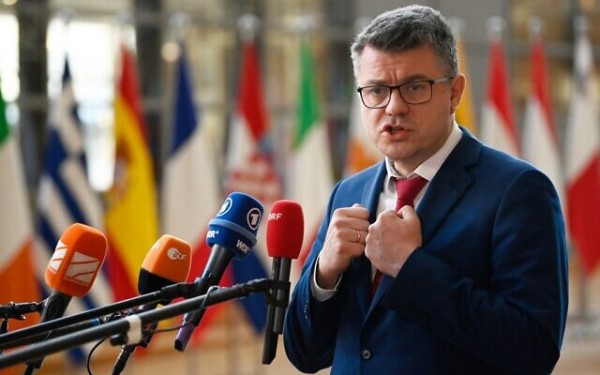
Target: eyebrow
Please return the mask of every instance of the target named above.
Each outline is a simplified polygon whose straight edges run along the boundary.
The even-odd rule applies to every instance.
[[[410,76],[405,77],[398,83],[394,85],[389,85],[391,86],[401,85],[412,82],[424,80],[429,80],[433,79],[421,73],[417,73],[419,74],[408,75]],[[366,82],[363,86],[378,85],[388,85],[390,84],[389,83],[383,80],[374,79],[376,80],[370,80]]]

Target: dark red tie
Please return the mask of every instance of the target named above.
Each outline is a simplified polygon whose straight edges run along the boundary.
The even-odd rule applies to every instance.
[[[403,206],[408,205],[412,207],[414,205],[414,201],[416,197],[428,181],[426,179],[418,175],[417,175],[409,179],[396,179],[396,187],[397,195],[395,211],[400,210]],[[382,273],[377,269],[371,286],[371,296],[373,296],[381,280]]]

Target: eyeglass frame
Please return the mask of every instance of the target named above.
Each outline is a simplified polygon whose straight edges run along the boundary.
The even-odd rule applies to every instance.
[[[393,90],[398,89],[401,98],[408,104],[414,105],[427,103],[432,100],[433,94],[433,85],[439,83],[443,83],[448,82],[454,79],[454,75],[449,77],[443,77],[435,79],[431,79],[417,80],[406,82],[402,84],[392,86],[379,84],[377,85],[371,85],[359,87],[356,89],[359,94],[361,101],[366,108],[373,109],[379,109],[384,108],[390,103]],[[410,102],[404,98],[401,88],[412,84],[419,83],[425,83],[429,83],[430,90],[429,92],[430,94],[428,99],[424,101],[416,102]],[[364,100],[362,93],[362,90],[371,87],[380,87],[389,89],[388,99],[385,103],[379,106],[372,107],[367,105]]]

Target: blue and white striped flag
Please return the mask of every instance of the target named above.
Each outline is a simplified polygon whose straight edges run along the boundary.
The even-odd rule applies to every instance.
[[[36,242],[35,247],[39,281],[43,294],[47,295],[52,292],[45,284],[44,273],[56,245],[63,232],[72,224],[76,222],[86,224],[103,231],[103,216],[100,198],[92,189],[87,176],[87,167],[81,123],[78,117],[68,60],[65,59],[61,94],[52,108],[48,138],[37,200],[38,212],[36,223]],[[104,273],[100,271],[90,292],[84,298],[73,298],[65,314],[68,315],[112,302],[110,287]],[[82,349],[75,349],[70,352],[72,360],[80,364],[86,357]]]

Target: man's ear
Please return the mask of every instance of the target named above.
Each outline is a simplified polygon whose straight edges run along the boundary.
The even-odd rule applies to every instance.
[[[459,104],[465,88],[466,84],[466,78],[464,74],[460,73],[453,79],[451,90],[451,105],[450,109],[453,114],[457,108]]]

